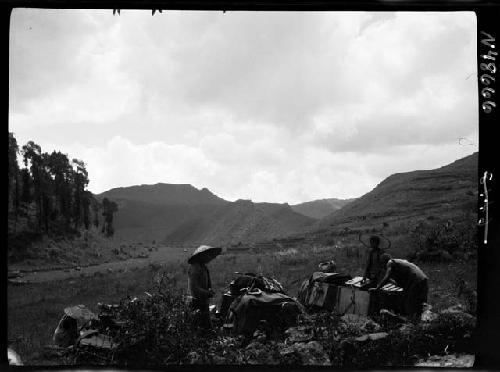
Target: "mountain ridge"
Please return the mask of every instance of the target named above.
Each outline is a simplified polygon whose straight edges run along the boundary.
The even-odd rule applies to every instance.
[[[100,198],[107,197],[118,202],[119,210],[115,217],[115,234],[124,238],[162,241],[166,244],[192,245],[201,244],[216,244],[227,245],[242,242],[246,243],[271,240],[335,229],[382,226],[392,223],[433,216],[443,217],[454,216],[461,211],[472,211],[477,203],[477,169],[478,153],[475,153],[435,169],[395,173],[384,179],[368,193],[359,198],[342,200],[337,198],[321,199],[295,205],[260,202],[255,203],[250,200],[240,199],[233,202],[222,199],[206,188],[198,189],[188,184],[170,184],[138,185],[127,188],[114,188],[98,195]],[[317,205],[326,208],[320,214],[335,208],[335,210],[318,219],[311,213],[318,213]],[[312,212],[306,209],[312,205]]]
[[[255,203],[250,200],[239,199],[233,203],[218,197],[206,188],[198,189],[189,184],[156,184],[154,185],[137,185],[129,187],[114,188],[98,195],[99,199],[106,197],[115,201],[118,205],[118,211],[115,216],[115,235],[124,239],[136,239],[162,241],[166,244],[192,245],[199,244],[231,244],[243,241],[253,242],[291,234],[297,231],[304,231],[317,220],[295,212],[288,204],[268,203]]]
[[[318,221],[313,227],[319,229],[333,226],[364,225],[376,220],[395,220],[423,215],[453,216],[458,210],[469,210],[477,201],[477,171],[478,154],[477,152],[435,169],[395,173],[381,181],[374,189],[340,209]]]

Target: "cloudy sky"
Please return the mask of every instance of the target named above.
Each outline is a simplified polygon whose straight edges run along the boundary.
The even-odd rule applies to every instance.
[[[151,11],[122,10],[121,16],[113,16],[111,10],[55,10],[15,9],[11,17],[9,128],[22,146],[30,139],[41,145],[43,151],[59,150],[88,164],[91,191],[97,194],[113,187],[158,183],[189,183],[199,188],[205,187],[229,201],[241,198],[261,201],[297,203],[326,197],[360,197],[392,173],[439,167],[478,150],[478,121],[476,69],[476,18],[472,12],[421,13],[315,12],[196,12],[166,11],[151,17]]]

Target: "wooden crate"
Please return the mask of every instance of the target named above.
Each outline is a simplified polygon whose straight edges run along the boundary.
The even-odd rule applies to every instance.
[[[353,287],[339,287],[339,291],[336,309],[336,312],[340,314],[351,314],[364,315],[366,316],[370,314],[370,293],[366,291],[362,291],[357,288]]]
[[[337,303],[338,291],[338,286],[325,283],[320,283],[316,282],[312,288],[307,299],[307,304],[310,306],[316,306],[321,307],[325,309],[332,310],[334,309]]]
[[[378,314],[380,310],[384,308],[400,314],[403,297],[403,291],[398,287],[394,287],[384,288],[380,291],[370,292],[351,286],[339,287],[338,301],[337,299],[336,311],[341,314],[355,314],[367,316],[370,315]]]

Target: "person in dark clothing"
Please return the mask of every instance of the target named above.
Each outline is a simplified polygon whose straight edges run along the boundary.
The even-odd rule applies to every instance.
[[[199,246],[188,260],[189,265],[188,274],[188,286],[191,297],[191,309],[199,314],[195,318],[196,326],[204,330],[209,330],[211,327],[211,323],[209,311],[209,301],[215,294],[211,286],[210,274],[206,264],[212,260],[221,252],[221,248],[216,248],[208,246]]]
[[[375,288],[368,289],[371,291],[378,290],[392,279],[399,287],[403,288],[404,299],[403,300],[403,310],[406,316],[420,317],[423,311],[423,305],[427,302],[428,290],[428,278],[418,266],[406,260],[400,259],[393,259],[387,254],[381,255],[381,261],[386,264],[386,269],[384,277],[380,280]]]
[[[386,251],[380,247],[381,240],[379,236],[375,235],[372,235],[369,240],[369,246],[366,245],[361,238],[361,234],[359,237],[360,242],[368,248],[370,248],[369,255],[365,270],[364,277],[364,281],[367,287],[372,287],[377,284],[383,276],[385,271],[385,265],[381,262],[381,257]],[[390,241],[389,244],[390,247]]]

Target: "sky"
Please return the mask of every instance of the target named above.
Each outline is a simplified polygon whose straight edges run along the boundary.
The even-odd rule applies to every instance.
[[[440,167],[478,150],[478,117],[476,63],[476,19],[473,12],[238,12],[164,11],[151,16],[151,11],[122,9],[120,17],[109,10],[72,10],[16,9],[12,12],[9,57],[9,128],[21,146],[31,139],[45,152],[60,151],[85,162],[90,177],[89,190],[95,193],[136,184],[179,183],[207,189],[227,200],[250,199],[256,202],[298,203],[323,198],[359,198],[393,173]]]

